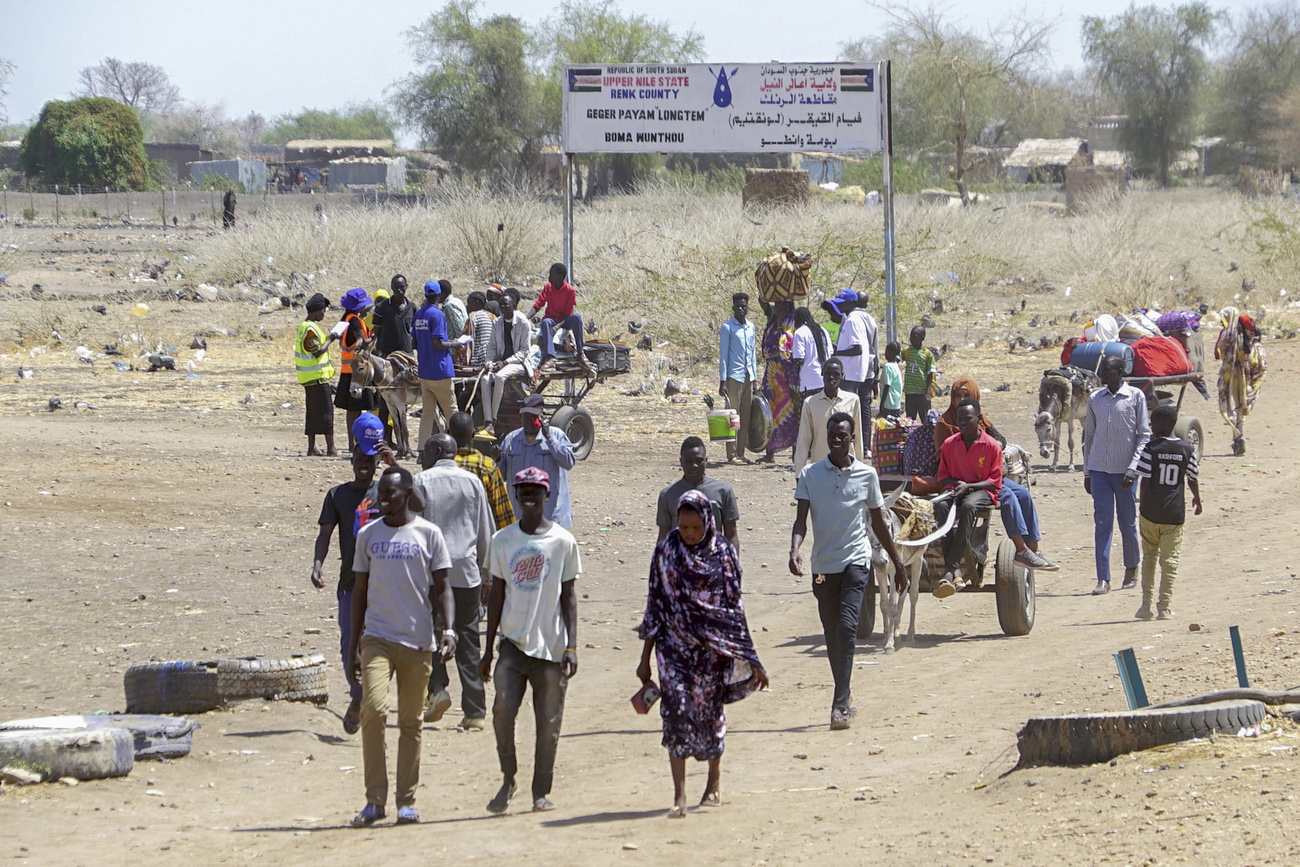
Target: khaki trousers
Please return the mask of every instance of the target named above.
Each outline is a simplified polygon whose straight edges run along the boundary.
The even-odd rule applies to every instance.
[[[1142,552],[1142,589],[1144,602],[1149,604],[1155,591],[1155,574],[1157,558],[1161,569],[1161,579],[1156,610],[1170,610],[1174,583],[1177,577],[1183,533],[1183,524],[1158,524],[1139,516],[1139,530]]]
[[[729,460],[734,457],[743,458],[745,453],[745,445],[747,441],[753,393],[753,383],[727,380],[726,385],[727,396],[730,407],[738,412],[740,427],[736,434],[736,439],[734,443],[726,443],[726,453]]]
[[[399,739],[397,752],[396,789],[396,804],[398,808],[414,805],[419,778],[424,699],[432,665],[432,652],[417,650],[372,636],[362,636],[360,643],[362,694],[360,718],[367,803],[383,809],[386,804],[388,789],[385,740],[389,702],[389,681],[396,675]]]
[[[422,407],[418,442],[411,445],[417,454],[422,451],[425,441],[435,432],[445,432],[446,422],[457,409],[452,379],[430,380],[421,378]],[[441,412],[440,418],[435,413],[435,404]]]

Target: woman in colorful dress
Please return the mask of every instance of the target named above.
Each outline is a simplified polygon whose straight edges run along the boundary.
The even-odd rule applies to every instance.
[[[1260,343],[1260,332],[1250,316],[1240,314],[1236,307],[1225,307],[1219,314],[1224,326],[1215,346],[1215,358],[1221,361],[1218,383],[1218,397],[1220,413],[1230,428],[1233,436],[1232,447],[1234,456],[1245,455],[1244,419],[1251,411],[1267,369],[1264,351]]]
[[[762,334],[761,352],[765,362],[761,383],[761,395],[769,404],[773,425],[764,456],[757,460],[761,462],[773,463],[775,453],[788,448],[793,449],[797,439],[802,400],[800,385],[799,366],[791,356],[792,337],[796,327],[795,305],[792,301],[759,302],[767,318],[767,324]]]
[[[720,765],[726,729],[724,705],[739,700],[768,685],[768,679],[754,649],[741,598],[741,567],[734,547],[718,532],[710,501],[701,491],[689,490],[678,500],[678,525],[656,547],[651,566],[648,597],[643,621],[636,629],[645,644],[637,674],[643,685],[651,680],[650,656],[654,651],[660,679],[663,744],[669,753],[675,800],[669,818],[683,818],[686,814],[686,758],[709,762],[708,778],[700,806],[720,806]]]

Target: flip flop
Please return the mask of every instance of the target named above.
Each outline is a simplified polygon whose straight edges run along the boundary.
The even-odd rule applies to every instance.
[[[666,818],[673,819],[684,819],[687,814],[685,807],[678,806],[674,805],[666,814]]]

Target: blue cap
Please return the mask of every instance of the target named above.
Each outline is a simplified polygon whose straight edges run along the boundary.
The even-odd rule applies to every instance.
[[[342,297],[341,305],[344,309],[350,312],[356,312],[371,306],[372,302],[369,296],[364,289],[359,288],[355,288],[347,291]]]
[[[847,288],[840,290],[833,301],[840,303],[847,302],[859,302],[859,295],[854,290]]]
[[[424,285],[424,294],[427,296],[437,296],[441,294],[442,290],[440,284],[437,280],[429,280]]]
[[[376,454],[384,440],[384,424],[375,414],[368,412],[363,412],[354,423],[352,429],[352,434],[361,450],[366,455],[371,456]]]

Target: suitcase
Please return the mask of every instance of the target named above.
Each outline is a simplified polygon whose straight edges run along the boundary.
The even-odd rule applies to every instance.
[[[584,345],[584,353],[590,363],[595,367],[598,372],[605,372],[609,371],[622,372],[630,371],[631,367],[630,356],[630,347],[624,343],[608,340],[585,340]]]

